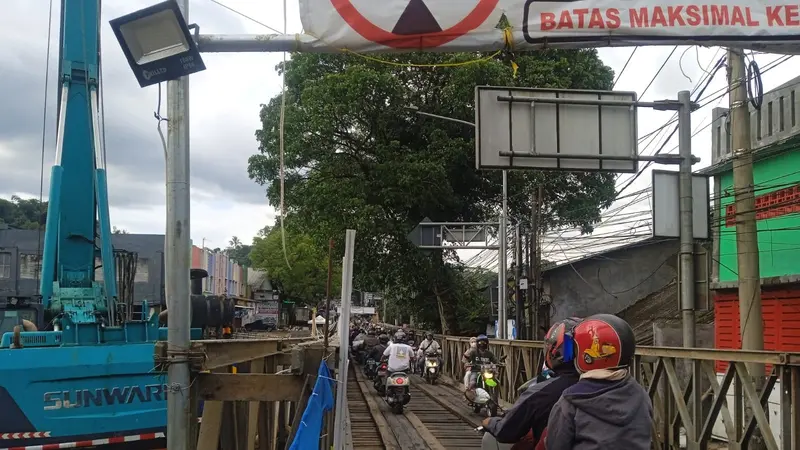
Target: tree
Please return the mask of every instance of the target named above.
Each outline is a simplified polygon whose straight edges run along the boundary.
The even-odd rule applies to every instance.
[[[243,244],[237,236],[233,236],[229,242],[229,246],[224,251],[226,255],[240,265],[247,266],[251,266],[250,254],[253,246]]]
[[[414,106],[425,112],[471,121],[474,114],[474,85],[511,85],[562,88],[610,89],[614,73],[590,50],[559,51],[543,50],[515,55],[519,70],[515,79],[509,64],[500,57],[473,64],[456,65],[487,55],[474,54],[418,54],[381,57],[394,65],[375,62],[351,55],[296,54],[277,70],[286,74],[285,128],[285,204],[297,227],[321,247],[332,236],[340,239],[345,228],[357,229],[355,268],[356,284],[362,288],[403,292],[402,306],[439,318],[442,331],[458,332],[460,317],[459,299],[464,297],[467,274],[450,251],[419,252],[405,237],[424,216],[436,221],[484,222],[497,216],[502,192],[499,172],[475,170],[473,127],[414,114],[407,107]],[[603,208],[610,205],[615,195],[614,176],[608,173],[510,172],[508,203],[511,217],[527,228],[532,196],[539,185],[545,188],[545,223],[550,226],[571,225],[590,233]],[[281,99],[278,95],[261,108],[262,129],[256,131],[260,152],[249,159],[249,176],[267,187],[270,204],[280,205],[279,172],[279,126]],[[441,63],[457,64],[453,67],[421,67]],[[413,62],[417,67],[402,66]]]
[[[112,229],[112,234],[129,234],[129,232],[125,229],[118,228],[115,226],[113,226]]]
[[[47,202],[41,202],[37,199],[23,199],[19,196],[13,195],[10,200],[0,199],[0,224],[5,224],[13,228],[22,229],[38,229],[44,226],[46,220],[47,208]]]
[[[283,238],[280,227],[275,227],[264,237],[256,237],[250,257],[254,268],[265,270],[269,275],[271,281],[279,285],[283,293],[290,298],[307,305],[316,306],[325,298],[326,293],[328,258],[327,247],[322,247],[317,244],[310,235],[300,231],[296,228],[287,226],[285,230],[286,250],[284,255]],[[341,278],[341,266],[336,264],[333,279],[333,293],[338,292]]]

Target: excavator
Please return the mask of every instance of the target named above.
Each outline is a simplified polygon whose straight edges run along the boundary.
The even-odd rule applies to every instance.
[[[144,448],[165,448],[167,383],[165,375],[154,372],[154,342],[166,339],[165,317],[143,302],[141,320],[135,320],[119,305],[110,225],[106,157],[100,119],[101,91],[101,0],[61,0],[55,161],[51,170],[41,269],[40,298],[11,298],[0,302],[0,320],[4,328],[0,338],[0,449],[29,449],[110,446]],[[209,315],[212,309],[232,320],[232,305],[219,306],[221,299],[192,295],[193,310],[191,339],[200,339],[208,323],[226,321]],[[102,270],[102,282],[95,279],[95,270]],[[202,278],[202,274],[192,273],[192,278]],[[101,267],[95,265],[99,256]]]

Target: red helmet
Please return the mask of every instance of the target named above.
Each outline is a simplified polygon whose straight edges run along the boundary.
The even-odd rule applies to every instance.
[[[575,327],[572,333],[576,352],[574,360],[577,370],[582,373],[599,369],[617,369],[629,367],[635,351],[635,337],[632,329],[626,321],[616,316],[609,314],[597,314],[587,318]]]
[[[563,364],[572,362],[575,354],[574,347],[571,337],[572,330],[583,320],[575,317],[571,317],[557,322],[549,329],[544,338],[544,350],[545,364],[549,369],[554,370]]]

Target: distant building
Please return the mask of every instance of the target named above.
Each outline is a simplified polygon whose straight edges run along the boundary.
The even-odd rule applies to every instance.
[[[39,291],[43,232],[32,230],[0,229],[0,296],[18,295],[23,296],[36,295]],[[111,237],[114,249],[137,253],[138,258],[134,283],[134,304],[139,304],[146,299],[150,304],[165,304],[164,283],[164,235],[150,234],[116,234]],[[201,268],[209,271],[209,276],[204,282],[204,291],[208,293],[243,298],[247,296],[247,269],[237,264],[221,252],[214,252],[194,246],[192,250],[192,268]],[[102,269],[98,267],[95,273],[95,279],[102,282]],[[99,256],[95,266],[101,266]]]

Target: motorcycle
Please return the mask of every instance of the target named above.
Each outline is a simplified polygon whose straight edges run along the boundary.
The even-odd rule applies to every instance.
[[[477,380],[475,389],[471,399],[469,395],[470,391],[466,391],[465,395],[474,412],[479,414],[485,409],[489,417],[496,417],[498,414],[499,406],[498,402],[499,388],[497,379],[498,371],[498,364],[486,363],[481,365]]]
[[[370,380],[374,380],[377,374],[378,363],[375,359],[371,358],[367,358],[365,365],[365,373],[366,377]]]
[[[377,374],[373,381],[373,385],[376,390],[380,395],[384,395],[386,388],[386,379],[388,375],[388,366],[387,362],[381,362],[377,368]]]
[[[388,376],[386,380],[385,396],[385,400],[395,414],[402,414],[405,406],[410,400],[410,379],[405,372],[395,372]]]
[[[440,374],[439,358],[437,353],[431,352],[426,355],[424,363],[424,377],[427,382],[432,385],[435,384]]]

